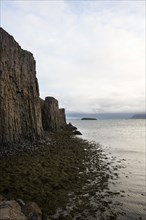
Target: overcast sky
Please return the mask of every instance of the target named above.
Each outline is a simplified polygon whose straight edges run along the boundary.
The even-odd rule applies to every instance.
[[[143,112],[145,100],[145,1],[138,0],[134,1],[123,0],[81,1],[53,1],[55,0],[42,1],[34,0],[30,1],[1,0],[1,26],[12,35],[22,48],[32,52],[34,55],[37,65],[37,77],[39,81],[40,93],[40,97],[52,96],[58,99],[61,107],[65,107],[67,113],[72,112],[98,113],[115,112]]]

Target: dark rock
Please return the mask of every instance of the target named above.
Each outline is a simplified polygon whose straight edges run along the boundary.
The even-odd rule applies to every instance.
[[[66,130],[67,132],[68,130],[71,134],[78,135],[82,135],[81,132],[80,133],[77,129],[77,127],[73,126],[70,122],[68,125],[67,123]]]
[[[5,199],[7,198],[3,197],[0,193],[0,202],[7,200]]]
[[[26,217],[27,215],[28,220],[42,220],[42,212],[41,210],[35,202],[31,202],[27,204],[23,207],[22,206],[22,210],[25,215]]]
[[[25,202],[21,199],[17,199],[16,201],[18,202],[21,207],[25,206]]]
[[[67,126],[67,127],[69,131],[73,131],[77,130],[77,127],[73,126],[70,122]]]
[[[74,133],[72,134],[77,135],[81,135],[83,134],[79,131],[77,130],[72,132]]]

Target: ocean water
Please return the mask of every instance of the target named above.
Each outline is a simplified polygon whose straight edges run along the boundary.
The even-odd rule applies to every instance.
[[[120,169],[118,169],[118,178],[116,179],[114,184],[109,182],[110,190],[114,192],[120,192],[120,196],[114,197],[113,200],[120,204],[120,213],[117,218],[121,220],[140,219],[146,219],[146,162],[146,151],[145,120],[140,120],[136,119],[136,120],[77,120],[67,120],[77,127],[82,134],[81,138],[96,142],[101,144],[103,149],[107,155],[111,155],[111,158],[113,158],[113,163],[120,163]]]

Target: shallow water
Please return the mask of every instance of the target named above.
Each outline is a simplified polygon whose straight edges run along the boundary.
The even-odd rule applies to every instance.
[[[115,170],[115,176],[118,175],[118,178],[108,183],[111,191],[120,192],[120,196],[114,196],[111,203],[120,204],[120,213],[116,219],[124,220],[135,219],[146,219],[146,192],[145,188],[146,184],[145,179],[145,141],[145,120],[103,120],[91,121],[73,120],[69,120],[73,125],[77,127],[79,131],[83,134],[82,138],[90,141],[94,141],[101,144],[105,152],[109,154],[112,161],[113,158],[113,164],[117,164],[113,169],[113,173]],[[96,200],[92,202],[96,205]],[[119,167],[121,169],[118,169],[118,163],[120,164]],[[120,165],[122,160],[122,166]]]

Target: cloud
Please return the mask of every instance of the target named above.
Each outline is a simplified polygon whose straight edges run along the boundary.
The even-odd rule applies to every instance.
[[[37,62],[37,74],[40,84],[40,93],[43,98],[49,95],[54,96],[60,101],[60,105],[66,107],[67,111],[93,112],[97,111],[110,112],[144,111],[145,85],[145,53],[144,2],[142,1],[61,1],[2,1],[2,26],[11,34],[12,34],[22,47],[32,52]]]

